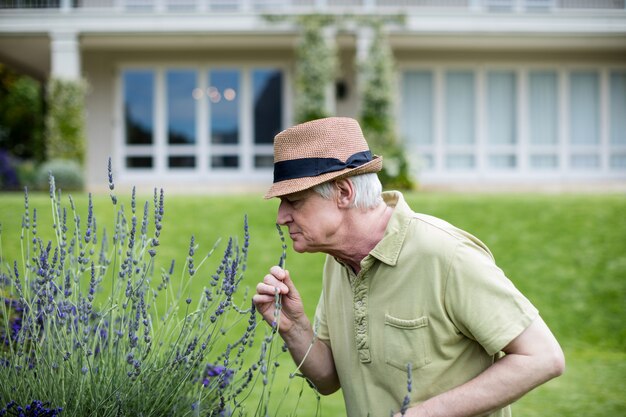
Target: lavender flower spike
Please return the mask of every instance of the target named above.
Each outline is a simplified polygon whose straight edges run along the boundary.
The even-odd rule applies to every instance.
[[[112,192],[114,189],[114,184],[112,170],[112,161],[110,156],[108,159],[108,176],[109,188]]]

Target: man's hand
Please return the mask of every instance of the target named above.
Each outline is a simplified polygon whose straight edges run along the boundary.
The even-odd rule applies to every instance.
[[[305,315],[302,300],[294,284],[289,275],[289,271],[283,269],[278,266],[273,266],[268,274],[264,277],[263,282],[259,283],[256,288],[257,292],[253,297],[253,301],[257,309],[266,321],[272,325],[277,325],[282,335],[293,330],[294,325],[305,326],[310,325]],[[276,297],[277,291],[281,298],[280,322],[275,324],[276,316]]]
[[[315,336],[309,320],[304,311],[302,300],[287,270],[274,266],[257,287],[257,292],[253,297],[253,301],[258,311],[268,323],[273,324],[276,319],[276,292],[281,296],[281,309],[277,325],[280,334],[287,346],[295,363],[300,367],[300,371],[313,383],[321,394],[330,394],[338,390],[340,386],[334,363],[331,349],[324,343],[319,340],[315,341]]]

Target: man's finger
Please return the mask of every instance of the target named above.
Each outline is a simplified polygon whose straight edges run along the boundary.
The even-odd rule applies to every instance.
[[[252,301],[257,305],[260,305],[274,302],[274,296],[267,295],[263,294],[256,294],[252,297]]]
[[[279,266],[274,266],[270,268],[270,274],[274,276],[281,281],[285,280],[286,274],[286,270],[284,269]]]
[[[274,286],[271,282],[270,284],[264,282],[258,284],[256,289],[258,294],[272,295],[273,297],[276,293],[276,287],[281,294],[287,294],[289,291],[288,287],[284,284],[277,282]]]
[[[285,276],[283,280],[283,284],[288,288],[288,293],[293,294],[291,295],[298,298],[299,294],[295,286],[295,285],[291,279],[290,274],[288,270],[284,270]]]

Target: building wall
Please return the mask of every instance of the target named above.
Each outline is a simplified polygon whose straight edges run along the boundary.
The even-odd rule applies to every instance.
[[[400,10],[396,1],[356,2],[353,10],[345,10],[343,2],[293,2],[236,1],[227,10],[214,8],[214,2],[191,1],[186,9],[170,8],[170,2],[147,2],[139,11],[135,2],[90,2],[90,8],[65,1],[47,10],[17,4],[0,11],[0,59],[44,81],[48,76],[75,79],[82,74],[92,87],[87,98],[88,169],[87,182],[91,188],[106,188],[106,159],[112,156],[118,184],[180,184],[201,189],[265,184],[272,179],[267,157],[271,155],[271,143],[257,143],[254,132],[256,117],[251,101],[253,70],[260,66],[280,68],[282,79],[281,102],[275,101],[282,129],[293,123],[293,73],[298,30],[290,13],[318,11],[365,14],[406,13],[404,25],[388,25],[390,42],[397,61],[397,123],[411,160],[430,160],[419,173],[420,184],[455,184],[500,182],[541,184],[546,183],[611,181],[626,184],[626,138],[620,131],[626,131],[626,15],[622,2],[589,0],[572,2],[499,1],[496,8],[491,1],[414,3]],[[168,119],[167,80],[172,68],[189,68],[199,73],[217,68],[235,68],[242,74],[241,109],[237,146],[212,140],[206,109],[211,107],[203,90],[194,111],[197,135],[195,144],[173,145]],[[336,86],[319,86],[330,92],[329,111],[335,115],[359,117],[357,56],[364,56],[372,31],[346,15],[344,21],[327,31],[338,47],[339,62]],[[155,76],[154,143],[143,147],[125,141],[124,73],[134,68],[151,71]],[[557,111],[552,108],[558,139],[542,148],[533,149],[531,117],[536,117],[537,77],[546,76]],[[172,170],[171,156],[204,159],[197,169]],[[128,158],[143,158],[142,151],[156,161],[151,169],[129,169]],[[204,165],[216,153],[230,169],[213,169]],[[505,110],[502,126],[493,126],[499,99]],[[269,22],[262,14],[275,12],[289,17],[282,22]],[[575,129],[594,129],[587,143]],[[463,128],[472,129],[472,139],[458,135]],[[445,106],[455,101],[467,101],[452,111]],[[206,79],[199,78],[198,88],[211,88]],[[532,169],[537,160],[546,165],[549,169]],[[227,150],[238,146],[237,162]],[[470,88],[472,103],[460,88]],[[456,128],[458,137],[451,139],[449,133]],[[503,135],[494,144],[494,133]],[[533,155],[536,149],[545,155]]]
[[[626,168],[611,167],[612,160],[626,154],[623,144],[612,145],[607,138],[608,123],[606,103],[610,94],[607,78],[612,70],[626,71],[626,57],[609,51],[465,50],[441,50],[403,47],[394,50],[397,65],[398,87],[398,127],[420,180],[425,185],[526,183],[540,185],[546,180],[556,183],[569,183],[580,180],[625,182]],[[88,165],[87,182],[91,188],[103,188],[106,184],[106,161],[109,156],[113,158],[118,183],[150,187],[156,184],[185,184],[186,189],[214,189],[263,185],[271,181],[271,171],[267,169],[241,169],[227,172],[207,172],[198,169],[183,173],[157,169],[135,172],[124,167],[125,146],[123,142],[122,92],[121,77],[123,69],[134,67],[160,69],[190,67],[203,71],[215,67],[237,67],[246,68],[265,65],[278,66],[285,70],[286,88],[284,100],[283,129],[292,123],[293,92],[288,87],[293,81],[294,50],[286,43],[285,47],[260,50],[215,48],[167,49],[156,51],[154,45],[146,50],[108,50],[100,48],[82,51],[83,72],[91,87],[87,102]],[[569,161],[573,158],[569,142],[566,109],[559,108],[559,142],[544,152],[558,159],[557,166],[546,170],[534,170],[529,161],[534,150],[529,146],[526,106],[528,73],[540,69],[555,71],[560,77],[559,88],[563,87],[569,72],[580,70],[598,72],[601,82],[601,140],[586,154],[597,154],[601,165],[596,169],[571,170]],[[476,141],[458,153],[472,156],[475,166],[460,170],[448,169],[446,156],[456,151],[446,143],[442,119],[444,90],[441,80],[448,71],[468,71],[475,76],[478,91],[475,121]],[[513,74],[516,78],[516,141],[506,149],[496,152],[496,156],[513,158],[515,166],[497,170],[489,164],[493,153],[486,136],[486,96],[484,92],[487,74],[495,70]],[[433,103],[433,143],[426,145],[412,142],[411,133],[406,131],[405,119],[410,118],[403,106],[408,93],[402,84],[403,76],[413,71],[428,71],[439,81],[433,84],[435,99]],[[355,43],[344,40],[339,45],[339,61],[335,94],[334,115],[358,117],[359,98]],[[251,125],[242,118],[242,140],[250,143]],[[567,87],[559,92],[559,101],[567,102]],[[424,157],[430,158],[430,163],[424,163]]]

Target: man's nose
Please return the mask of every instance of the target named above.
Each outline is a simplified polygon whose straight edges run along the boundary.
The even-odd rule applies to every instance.
[[[284,225],[291,221],[291,216],[290,212],[288,208],[288,203],[284,201],[281,201],[281,202],[278,209],[277,216],[277,224],[282,225]]]

